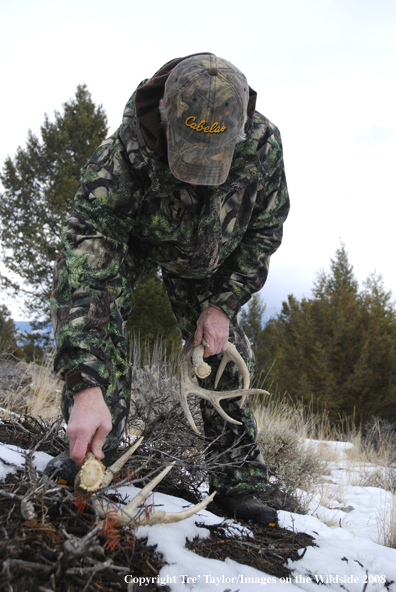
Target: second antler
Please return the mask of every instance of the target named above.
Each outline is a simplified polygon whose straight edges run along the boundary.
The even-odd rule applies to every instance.
[[[213,391],[202,388],[192,379],[195,375],[201,378],[205,378],[211,373],[211,368],[203,359],[205,344],[193,348],[193,337],[190,337],[186,342],[179,356],[180,396],[181,403],[183,410],[190,425],[195,432],[199,434],[188,405],[187,397],[191,394],[196,395],[209,401],[220,415],[227,421],[234,424],[241,425],[241,423],[228,415],[220,405],[220,400],[241,397],[241,408],[247,395],[252,394],[262,394],[269,395],[269,393],[261,389],[250,389],[250,376],[246,364],[234,345],[229,343],[224,354],[216,375],[215,384],[216,388],[226,365],[229,361],[233,361],[241,372],[244,388],[230,391]],[[192,360],[192,365],[190,362],[190,357]]]

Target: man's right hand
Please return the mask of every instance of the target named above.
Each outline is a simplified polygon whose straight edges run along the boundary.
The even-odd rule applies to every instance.
[[[105,438],[112,428],[112,421],[110,412],[104,400],[100,387],[91,387],[79,392],[74,395],[74,404],[70,416],[66,431],[70,441],[70,457],[81,467],[89,445],[91,450],[97,459],[100,460],[104,458],[102,448]]]

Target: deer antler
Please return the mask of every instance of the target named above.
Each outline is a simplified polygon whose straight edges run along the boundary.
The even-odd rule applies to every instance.
[[[236,364],[242,375],[244,385],[244,389],[229,391],[209,391],[198,386],[192,379],[195,373],[200,378],[206,378],[211,372],[210,366],[203,361],[205,343],[193,349],[193,337],[190,337],[186,342],[179,356],[180,396],[181,404],[184,412],[190,425],[195,432],[199,434],[188,405],[187,396],[193,394],[209,401],[220,415],[227,421],[240,426],[242,423],[230,417],[223,409],[220,404],[220,400],[241,397],[240,408],[243,404],[247,394],[263,394],[268,395],[269,393],[261,389],[249,389],[250,377],[246,364],[233,344],[228,343],[227,349],[224,354],[216,375],[215,384],[216,388],[227,363],[231,360]],[[191,366],[190,361],[191,356],[193,361],[193,366]]]
[[[181,521],[195,514],[207,506],[213,499],[217,492],[214,492],[200,503],[180,512],[173,512],[157,511],[150,514],[141,513],[140,515],[135,513],[140,504],[145,500],[155,487],[165,476],[171,469],[174,463],[167,467],[140,491],[133,499],[133,500],[123,507],[117,506],[106,500],[94,500],[94,504],[97,509],[100,516],[105,517],[110,511],[121,525],[125,526],[130,525],[134,526],[153,525],[159,523],[173,523]]]
[[[169,523],[178,522],[192,516],[208,505],[213,499],[215,492],[198,504],[180,512],[172,512],[158,511],[150,514],[136,512],[138,508],[145,500],[155,487],[166,475],[170,471],[174,463],[168,466],[151,481],[125,506],[116,505],[104,499],[93,499],[92,502],[102,519],[110,512],[117,519],[120,524],[126,526],[151,525],[159,523]],[[126,462],[143,440],[142,436],[130,449],[105,471],[101,462],[96,460],[92,452],[88,452],[84,463],[75,480],[75,489],[81,488],[87,491],[95,491],[100,487],[107,487]]]

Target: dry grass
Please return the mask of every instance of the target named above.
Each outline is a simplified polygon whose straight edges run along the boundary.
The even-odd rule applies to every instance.
[[[52,371],[52,355],[49,351],[45,363],[39,364],[32,362],[28,364],[24,361],[16,360],[9,356],[0,356],[0,379],[1,383],[0,394],[0,405],[6,412],[25,413],[39,417],[49,421],[54,421],[60,417],[60,403],[62,384],[54,375]]]
[[[332,424],[325,413],[318,415],[312,413],[301,404],[295,404],[290,399],[276,400],[269,398],[265,407],[256,407],[255,412],[259,432],[262,436],[267,431],[269,435],[265,438],[271,438],[271,434],[291,440],[298,438],[303,455],[309,452],[327,464],[345,461],[345,470],[349,473],[349,478],[345,485],[357,485],[381,487],[388,491],[396,491],[396,483],[392,469],[396,467],[396,435],[395,426],[375,417],[363,428],[357,428],[354,422],[354,418],[344,418],[336,424]],[[297,449],[295,444],[293,450]]]
[[[378,517],[378,521],[379,543],[391,548],[396,548],[396,495],[392,493],[392,499],[386,504],[384,504],[379,513]]]
[[[31,401],[27,408],[28,413],[34,416],[39,416],[44,419],[49,421],[53,421],[57,419],[61,416],[60,408],[61,394],[63,383],[55,377],[49,364],[40,366],[36,364],[32,364],[31,371],[33,378],[31,389]]]

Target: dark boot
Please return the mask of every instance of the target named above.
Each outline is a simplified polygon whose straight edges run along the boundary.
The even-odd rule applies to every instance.
[[[68,450],[63,452],[49,461],[46,466],[43,473],[49,477],[53,475],[58,480],[62,483],[68,485],[73,486],[75,478],[81,467],[79,467],[70,457]],[[57,471],[55,475],[53,474]]]
[[[73,487],[75,478],[81,467],[78,466],[70,457],[69,450],[66,450],[49,461],[44,470],[44,474],[50,477],[57,471],[55,477],[62,483]],[[105,456],[102,462],[106,468],[110,466],[117,451],[115,448],[110,450],[104,451]]]
[[[253,494],[247,494],[245,495],[227,496],[216,495],[214,501],[232,517],[236,519],[241,519],[246,521],[250,520],[258,524],[262,524],[264,526],[275,527],[278,523],[277,511],[265,505]]]

